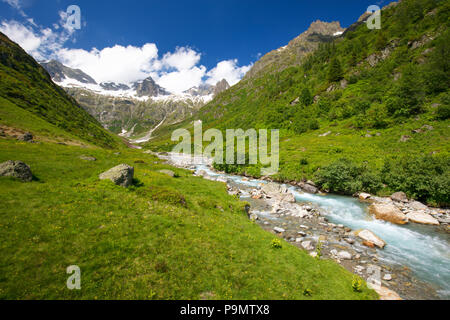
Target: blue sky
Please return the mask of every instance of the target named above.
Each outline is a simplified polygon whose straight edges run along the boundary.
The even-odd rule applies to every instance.
[[[340,21],[343,27],[347,27],[357,19],[372,3],[381,6],[389,4],[390,0],[348,0],[342,1],[280,0],[266,1],[244,0],[231,0],[225,1],[203,0],[178,1],[168,0],[149,1],[139,0],[115,1],[98,0],[90,1],[78,0],[0,0],[0,30],[14,37],[14,32],[22,34],[19,42],[27,40],[31,52],[36,58],[43,59],[51,57],[54,51],[65,49],[82,49],[89,53],[94,48],[101,50],[105,48],[117,46],[142,48],[145,44],[152,44],[156,46],[159,61],[167,53],[182,53],[176,57],[191,59],[191,64],[187,63],[186,68],[196,61],[194,67],[201,69],[193,78],[199,78],[204,67],[203,81],[208,73],[224,61],[230,62],[228,66],[223,66],[223,75],[231,68],[237,69],[230,82],[235,82],[260,55],[285,45],[291,40],[307,29],[310,23],[318,19],[325,21]],[[76,4],[81,8],[82,28],[72,33],[63,33],[64,28],[55,29],[57,23],[61,24],[61,14],[71,4]],[[55,39],[47,35],[45,41],[41,41],[39,50],[35,48],[38,40],[30,39],[23,39],[23,31],[16,26],[12,28],[11,23],[20,24],[31,31],[38,38],[42,38],[43,30],[52,31]],[[180,71],[178,67],[163,65],[162,70],[167,74],[173,71]],[[154,69],[143,67],[157,79],[160,75],[149,71]],[[67,55],[62,60],[73,59],[73,55]],[[129,76],[119,80],[126,81],[133,76]],[[84,66],[79,61],[76,66]],[[149,52],[147,58],[153,58]],[[33,22],[27,22],[31,18]]]

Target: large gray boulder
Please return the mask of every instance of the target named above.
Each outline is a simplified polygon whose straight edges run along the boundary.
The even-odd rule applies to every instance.
[[[406,217],[411,221],[415,223],[423,224],[428,225],[440,225],[440,222],[428,213],[421,211],[414,211],[406,214]]]
[[[374,203],[369,208],[369,212],[374,215],[378,219],[388,221],[392,223],[397,224],[403,225],[408,223],[408,219],[404,213],[393,204],[388,204]]]
[[[318,193],[319,189],[316,187],[308,183],[302,182],[301,181],[298,185],[304,192],[314,194]]]
[[[267,195],[271,197],[275,197],[281,193],[281,187],[279,184],[273,183],[267,183],[262,186],[262,191]]]
[[[413,201],[408,204],[408,205],[410,209],[415,210],[425,210],[425,211],[429,209],[427,206],[418,201]]]
[[[261,189],[262,193],[266,195],[267,198],[276,199],[282,202],[288,202],[293,203],[295,202],[295,198],[293,194],[286,188],[285,188],[278,184],[274,183],[268,183],[263,185]],[[261,198],[263,194],[258,194],[257,190],[253,195],[255,199],[256,198]]]
[[[407,195],[403,192],[397,192],[393,194],[392,194],[390,198],[394,201],[399,202],[404,202],[404,203],[408,202],[408,200]]]
[[[377,236],[372,232],[366,229],[362,230],[359,230],[354,232],[354,234],[363,240],[373,244],[373,245],[378,247],[382,249],[383,248],[386,246],[386,242]]]
[[[99,177],[102,180],[110,180],[117,185],[125,187],[129,187],[132,183],[134,174],[134,168],[130,166],[125,164],[121,164],[121,165],[115,167],[101,174]]]
[[[25,182],[31,182],[32,180],[32,173],[30,168],[28,165],[21,161],[12,161],[10,160],[0,164],[0,176],[4,176],[17,178]]]

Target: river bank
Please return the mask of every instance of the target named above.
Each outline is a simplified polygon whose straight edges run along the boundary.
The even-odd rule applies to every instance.
[[[332,259],[351,272],[357,274],[373,284],[381,286],[389,298],[399,298],[396,293],[403,299],[449,299],[449,266],[448,247],[449,240],[447,218],[447,212],[438,212],[442,222],[437,226],[428,226],[411,224],[406,227],[375,219],[368,214],[368,201],[380,203],[391,202],[385,198],[379,198],[361,194],[361,200],[353,198],[333,195],[318,195],[303,192],[298,186],[286,185],[216,172],[212,169],[210,160],[198,159],[193,163],[204,163],[199,165],[193,165],[190,158],[182,155],[160,154],[160,157],[175,166],[192,170],[194,174],[204,178],[226,183],[229,193],[239,197],[250,204],[249,217],[264,229],[281,237],[300,249],[308,251],[312,256],[320,255],[324,259]],[[382,249],[376,246],[377,238],[387,245]],[[367,240],[367,232],[376,238]],[[360,235],[359,230],[367,231]]]

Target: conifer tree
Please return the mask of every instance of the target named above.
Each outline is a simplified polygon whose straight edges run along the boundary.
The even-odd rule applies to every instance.
[[[343,80],[343,73],[342,69],[341,64],[338,58],[332,58],[329,69],[328,74],[328,80],[331,82],[336,82],[341,80],[342,78]]]

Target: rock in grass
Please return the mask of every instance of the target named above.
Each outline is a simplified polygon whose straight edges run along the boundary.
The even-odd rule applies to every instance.
[[[406,135],[404,135],[400,138],[400,142],[406,142],[411,139],[411,137]]]
[[[408,219],[405,214],[404,214],[395,206],[391,204],[372,204],[369,208],[369,212],[374,215],[378,219],[379,219],[402,225],[408,223]]]
[[[80,159],[86,161],[94,161],[98,160],[94,157],[82,155],[81,157],[80,155]]]
[[[17,140],[25,142],[29,142],[33,140],[33,135],[30,133],[28,132],[18,137]]]
[[[440,225],[440,222],[429,214],[422,211],[413,211],[415,212],[410,212],[406,214],[407,218],[411,221],[415,223],[423,224],[428,225]]]
[[[160,170],[159,172],[163,174],[165,174],[171,177],[175,177],[176,176],[175,172],[172,172],[174,171],[163,169],[165,170]]]
[[[28,165],[21,161],[12,161],[10,160],[0,164],[0,176],[12,177],[17,178],[25,182],[31,182],[32,180],[32,173],[30,168]]]
[[[130,166],[125,164],[121,164],[121,165],[115,167],[103,173],[99,176],[100,180],[110,180],[117,185],[125,187],[129,187],[132,183],[134,174],[134,168]]]

